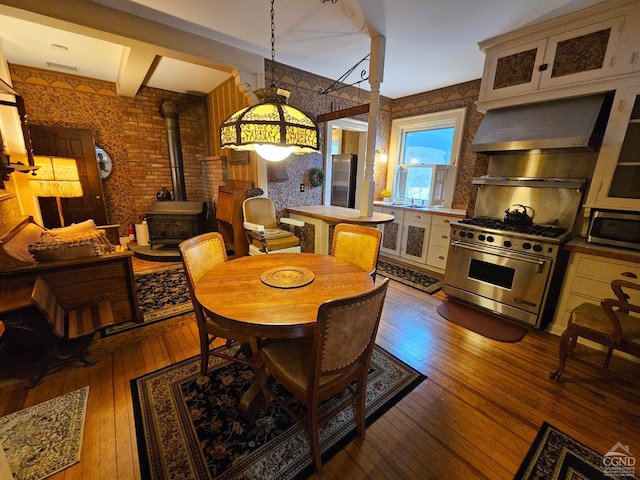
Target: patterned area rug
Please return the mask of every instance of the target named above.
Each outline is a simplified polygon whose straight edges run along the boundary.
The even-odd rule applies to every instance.
[[[170,265],[147,270],[135,275],[135,280],[139,305],[143,312],[144,323],[128,322],[108,328],[105,333],[107,336],[134,328],[146,325],[152,322],[166,319],[192,311],[193,309],[184,271],[182,265]]]
[[[11,470],[16,480],[41,480],[78,462],[80,458],[89,386],[0,418],[0,442],[4,449]]]
[[[556,428],[544,422],[513,480],[584,480],[639,479],[635,474],[636,459],[629,453],[629,447],[618,443],[612,446],[611,450],[603,455],[599,454]]]
[[[435,293],[442,288],[444,281],[443,276],[433,273],[428,274],[417,269],[413,269],[406,265],[401,265],[390,262],[386,260],[379,260],[377,266],[377,273],[381,275],[425,292],[431,294]]]
[[[210,356],[209,376],[199,376],[199,358],[195,357],[131,381],[142,477],[156,480],[175,478],[183,480],[209,478],[217,480],[230,479],[279,479],[305,478],[312,472],[311,461],[305,430],[285,413],[276,402],[271,402],[271,408],[267,415],[247,420],[238,410],[239,400],[254,380],[254,373],[249,367]],[[371,423],[426,378],[376,345],[373,355],[367,388],[366,409],[367,424]],[[320,439],[324,462],[355,436],[355,422],[352,409],[347,407],[321,430]],[[335,406],[336,398],[324,402],[321,408],[327,412]]]

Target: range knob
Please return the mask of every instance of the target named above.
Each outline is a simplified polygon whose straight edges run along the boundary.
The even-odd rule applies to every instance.
[[[487,236],[486,240],[491,243],[494,242],[494,237],[490,235],[488,236]]]
[[[503,243],[504,247],[508,247],[507,248],[512,246],[512,242],[509,240],[505,240]]]
[[[542,250],[543,246],[539,244],[535,244],[534,246],[533,244],[533,250],[537,252],[543,251]]]
[[[522,248],[526,250],[532,249],[530,248],[532,247],[531,243],[527,242],[525,242],[522,244]]]
[[[479,234],[478,236],[478,240],[484,241],[485,239],[485,235],[483,234]]]
[[[460,231],[459,234],[459,236],[463,238],[466,237],[467,234],[466,231]]]
[[[471,239],[474,238],[474,233],[472,232],[468,232],[467,234],[467,238]]]

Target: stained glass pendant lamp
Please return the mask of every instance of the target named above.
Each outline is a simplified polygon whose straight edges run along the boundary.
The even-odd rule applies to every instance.
[[[269,161],[280,161],[292,154],[301,154],[319,152],[318,143],[318,128],[315,122],[300,110],[287,104],[290,92],[277,88],[273,84],[268,88],[259,89],[254,92],[261,103],[240,110],[228,117],[220,126],[221,147],[244,151],[255,151],[261,157]],[[272,79],[274,78],[275,46],[274,0],[271,0],[271,29]]]

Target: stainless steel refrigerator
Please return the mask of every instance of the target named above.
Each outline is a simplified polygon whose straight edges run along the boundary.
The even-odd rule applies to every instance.
[[[356,172],[357,174],[357,155],[353,154],[339,154],[332,156],[331,193],[331,205],[351,208],[355,208]]]

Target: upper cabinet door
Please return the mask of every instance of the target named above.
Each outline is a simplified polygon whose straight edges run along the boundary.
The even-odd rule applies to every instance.
[[[586,206],[607,208],[640,210],[640,84],[617,90],[612,111],[598,159],[593,179],[601,179],[600,185],[593,185],[590,190]]]
[[[611,11],[596,5],[596,13],[588,15],[577,12],[562,21],[555,19],[508,33],[479,43],[486,56],[478,104],[479,111],[526,103],[542,101],[569,96],[584,95],[601,91],[614,90],[616,81],[635,71],[640,70],[640,14],[632,1],[619,0],[619,5]]]
[[[540,73],[537,67],[542,63],[546,42],[546,38],[519,45],[500,49],[487,54],[485,75],[483,79],[482,96],[487,99],[497,98],[520,94],[535,90],[539,87]]]
[[[618,74],[626,62],[617,62],[617,48],[624,25],[624,17],[619,17],[553,36],[548,39],[544,61],[539,67],[541,71],[540,88],[548,88],[588,81]]]

